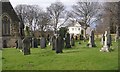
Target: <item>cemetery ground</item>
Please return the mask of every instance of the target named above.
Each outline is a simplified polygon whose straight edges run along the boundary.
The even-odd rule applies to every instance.
[[[83,43],[79,45],[78,42],[79,41],[76,41],[76,45],[70,49],[64,49],[63,52],[64,53],[56,54],[54,50],[53,52],[50,46],[46,46],[48,47],[46,49],[36,48],[31,48],[31,54],[29,55],[25,55],[17,49],[13,48],[7,48],[3,49],[2,54],[2,69],[5,70],[117,70],[118,68],[118,49],[117,45],[118,43],[113,41],[111,48],[112,48],[115,50],[111,52],[100,52],[100,50],[102,46],[100,43],[100,40],[96,40],[95,42],[97,46],[98,47],[90,48],[86,46],[87,42],[80,42]]]

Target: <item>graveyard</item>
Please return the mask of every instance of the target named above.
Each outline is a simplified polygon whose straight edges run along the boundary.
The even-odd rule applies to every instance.
[[[92,1],[83,2],[79,1],[75,2],[70,2],[71,5],[67,6],[67,4],[62,0],[61,1],[57,0],[49,3],[50,5],[44,4],[48,6],[44,8],[43,8],[42,4],[43,3],[36,0],[35,4],[32,4],[32,0],[29,1],[28,3],[24,4],[17,2],[15,3],[19,3],[17,5],[13,7],[14,3],[15,0],[1,0],[0,3],[0,8],[2,11],[0,10],[0,70],[6,71],[13,70],[21,70],[19,71],[26,70],[60,70],[119,70],[119,55],[120,33],[120,23],[119,25],[120,17],[120,1],[118,2],[90,2]],[[27,4],[30,2],[31,4]],[[12,4],[10,3],[13,2]]]
[[[64,49],[62,54],[57,54],[53,51],[52,51],[50,46],[49,45],[46,49],[36,48],[31,48],[31,54],[27,56],[24,56],[23,53],[18,50],[17,50],[14,48],[8,48],[3,50],[3,54],[2,61],[3,62],[2,69],[5,70],[117,70],[118,68],[118,50],[117,43],[113,42],[113,45],[110,47],[114,49],[114,51],[107,53],[109,52],[101,52],[99,51],[102,46],[99,44],[99,40],[97,40],[96,43],[97,47],[93,48],[90,48],[86,47],[86,43],[82,42],[81,41],[82,45],[79,45],[77,40],[76,42],[76,46],[73,47],[69,49]]]

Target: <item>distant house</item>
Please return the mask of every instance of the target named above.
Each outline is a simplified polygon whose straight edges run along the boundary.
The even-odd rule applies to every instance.
[[[0,3],[1,6],[0,6],[2,10],[2,12],[0,12],[1,13],[0,16],[0,48],[12,47],[16,45],[15,44],[16,38],[15,38],[19,31],[19,22],[20,22],[18,17],[15,12],[10,2],[8,1],[10,0],[1,0]]]
[[[81,32],[83,29],[79,23],[77,22],[76,22],[72,23],[72,24],[68,26],[68,32],[71,34],[77,35],[82,33]]]

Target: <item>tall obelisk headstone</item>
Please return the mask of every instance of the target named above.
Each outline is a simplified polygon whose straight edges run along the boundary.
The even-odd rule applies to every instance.
[[[106,30],[104,35],[105,37],[105,39],[104,44],[100,51],[109,52],[109,48],[107,44],[108,42],[108,32]]]

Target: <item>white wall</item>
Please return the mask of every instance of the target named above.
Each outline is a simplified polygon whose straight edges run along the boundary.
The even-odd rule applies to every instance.
[[[71,34],[75,34],[73,35],[81,34],[81,29],[83,28],[79,27],[68,27],[70,35]]]

